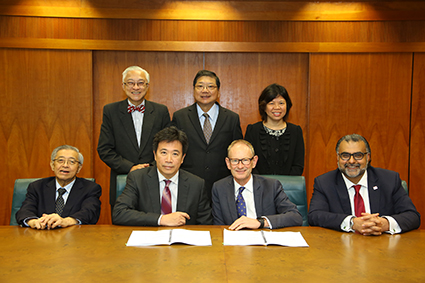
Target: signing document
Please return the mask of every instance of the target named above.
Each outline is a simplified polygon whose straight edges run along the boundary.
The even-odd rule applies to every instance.
[[[226,245],[278,245],[292,247],[308,247],[307,243],[303,237],[300,232],[290,232],[260,231],[248,231],[244,230],[234,231],[224,229],[223,236],[224,239],[223,244]]]
[[[210,246],[212,245],[210,233],[209,231],[197,231],[181,229],[173,229],[171,230],[147,231],[132,231],[130,236],[126,245],[129,246],[140,246],[163,245],[170,245],[175,243],[179,243],[191,245],[202,246]]]

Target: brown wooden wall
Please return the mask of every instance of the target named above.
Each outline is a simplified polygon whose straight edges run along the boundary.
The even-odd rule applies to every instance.
[[[420,169],[425,133],[424,95],[425,89],[425,5],[418,1],[405,2],[363,1],[346,4],[297,1],[249,1],[254,6],[244,7],[243,1],[137,1],[77,1],[48,1],[46,5],[39,1],[4,1],[0,6],[0,97],[4,105],[0,114],[0,146],[1,150],[0,175],[2,179],[0,203],[0,226],[9,224],[14,179],[50,176],[49,159],[52,148],[65,143],[77,146],[84,153],[85,161],[79,177],[94,177],[103,189],[101,223],[110,223],[110,211],[108,202],[109,168],[99,159],[96,149],[104,104],[126,98],[120,86],[122,72],[128,65],[140,65],[151,74],[151,85],[147,99],[168,105],[170,113],[193,103],[191,82],[197,70],[204,68],[215,71],[222,81],[220,104],[240,114],[243,132],[248,124],[259,120],[257,100],[263,88],[275,81],[287,88],[294,104],[288,120],[303,127],[306,148],[306,165],[304,173],[310,198],[314,177],[336,168],[335,143],[343,135],[355,132],[363,135],[369,140],[372,150],[372,165],[397,171],[408,182],[412,199],[420,212],[425,215],[425,192],[422,188],[425,178]],[[132,4],[139,13],[126,9],[126,4]],[[194,15],[204,15],[203,19],[192,19]]]

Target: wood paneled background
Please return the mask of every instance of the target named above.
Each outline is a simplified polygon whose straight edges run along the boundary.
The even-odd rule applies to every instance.
[[[421,173],[420,160],[424,151],[425,127],[425,99],[425,3],[421,1],[361,1],[346,3],[330,1],[131,1],[72,0],[66,1],[7,0],[0,2],[0,96],[3,106],[0,115],[0,144],[1,152],[0,173],[0,226],[9,223],[14,180],[18,178],[45,177],[52,175],[49,165],[50,152],[57,146],[65,143],[77,146],[86,158],[79,177],[94,177],[103,189],[100,224],[111,223],[108,200],[109,168],[99,159],[96,149],[104,104],[126,98],[120,86],[122,70],[131,65],[140,65],[151,74],[151,86],[146,98],[169,106],[170,114],[193,103],[192,80],[197,71],[204,68],[215,71],[222,81],[220,104],[240,114],[243,132],[248,124],[259,120],[257,101],[260,92],[268,85],[276,82],[286,87],[294,104],[288,121],[302,126],[306,148],[306,165],[304,173],[310,199],[314,177],[336,168],[335,144],[342,135],[356,132],[363,135],[370,141],[372,152],[372,165],[397,171],[408,183],[412,199],[421,214],[425,215],[425,175]]]

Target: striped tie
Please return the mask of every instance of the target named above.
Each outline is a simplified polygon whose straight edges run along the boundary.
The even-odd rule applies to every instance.
[[[207,143],[209,143],[212,133],[212,128],[211,124],[209,120],[209,115],[206,113],[203,114],[203,115],[205,118],[203,129],[204,135]]]
[[[161,214],[167,214],[172,213],[172,209],[171,194],[169,187],[169,184],[172,182],[169,180],[164,180],[165,184],[165,185],[162,196],[161,207]]]

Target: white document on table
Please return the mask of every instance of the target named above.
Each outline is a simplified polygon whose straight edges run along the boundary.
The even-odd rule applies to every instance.
[[[211,246],[212,244],[210,233],[209,231],[198,231],[182,229],[172,229],[170,230],[148,231],[132,231],[130,236],[126,245],[129,246],[140,246],[163,245],[170,245],[176,243],[181,243],[190,245],[203,246]]]
[[[224,229],[223,234],[223,245],[278,245],[290,247],[308,247],[307,243],[303,237],[300,232],[288,232],[260,231],[249,231],[245,230],[233,231]]]

